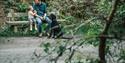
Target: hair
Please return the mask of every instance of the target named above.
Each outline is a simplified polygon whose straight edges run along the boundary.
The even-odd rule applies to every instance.
[[[45,0],[41,0],[41,2],[47,2]]]
[[[33,5],[28,5],[30,6],[26,9],[29,11],[30,11],[31,7],[29,7]]]
[[[28,7],[27,9],[28,11],[32,8],[29,7],[32,6],[33,3],[29,2],[31,3],[28,3]]]
[[[46,0],[38,0],[36,1],[46,2]],[[34,0],[34,1],[35,1],[36,0]]]

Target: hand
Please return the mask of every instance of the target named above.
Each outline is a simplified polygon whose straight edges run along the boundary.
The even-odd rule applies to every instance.
[[[39,17],[43,20],[44,20],[44,17]]]
[[[46,17],[46,12],[43,17],[44,17],[45,20]]]
[[[35,14],[34,12],[34,16],[37,16],[36,12]]]

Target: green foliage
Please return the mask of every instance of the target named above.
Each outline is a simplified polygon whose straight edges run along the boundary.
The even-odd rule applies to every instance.
[[[14,11],[19,12],[26,12],[28,7],[28,4],[19,2],[20,1],[8,0],[4,2],[5,4],[6,10],[5,8],[5,13],[8,13],[9,11],[9,9],[14,9]]]
[[[125,17],[124,18],[125,14],[125,4],[121,3],[120,2],[118,8],[117,6],[117,11],[113,20],[113,21],[111,25],[111,29],[109,30],[109,34],[114,34],[119,36],[117,37],[121,37],[124,36],[125,32],[124,33],[125,29],[125,19],[124,21]]]
[[[20,12],[26,12],[28,7],[28,4],[24,3],[18,3],[17,6],[17,11]]]
[[[99,33],[101,33],[103,26],[101,24],[100,20],[93,20],[93,22],[90,22],[88,25],[89,28],[88,29],[86,33],[88,33],[85,35],[91,35],[89,36],[94,35],[99,35]],[[86,29],[86,28],[85,27],[85,29]]]
[[[118,62],[123,62],[124,63],[125,61],[124,62],[125,58],[125,50],[123,48],[120,53],[120,59],[119,57]]]
[[[99,0],[101,1],[97,3],[98,7],[98,9],[97,9],[99,13],[105,15],[103,16],[107,16],[109,13],[111,9],[112,4],[111,6],[112,2],[113,1],[105,0]]]
[[[1,33],[0,32],[0,37],[20,37],[33,36],[37,36],[37,32],[35,31],[29,31],[29,28],[28,30],[27,25],[23,25],[19,27],[18,26],[18,31],[16,32],[14,32],[14,30],[13,26],[9,27],[7,25],[8,28],[4,30],[0,31]],[[26,27],[26,28],[25,29],[25,27]]]
[[[16,3],[15,4],[14,0],[7,0],[3,3],[5,3],[7,8],[11,8],[10,7],[15,5]]]
[[[6,10],[5,8],[4,12],[7,13],[11,10],[9,9],[12,9],[12,6],[16,5],[15,4],[14,0],[7,0],[4,2]]]
[[[48,53],[50,45],[50,43],[46,43],[45,45],[44,43],[44,50],[47,54]]]
[[[28,16],[22,16],[20,17],[15,21],[28,21]]]

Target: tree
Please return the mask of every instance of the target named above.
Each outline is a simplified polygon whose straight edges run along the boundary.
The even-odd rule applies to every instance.
[[[99,51],[99,55],[100,59],[99,63],[106,63],[105,57],[105,53],[106,43],[107,37],[104,37],[104,35],[108,35],[108,31],[112,22],[112,20],[117,9],[118,1],[120,0],[115,0],[113,3],[112,8],[108,17],[107,18],[105,27],[103,31],[100,35],[100,40]]]

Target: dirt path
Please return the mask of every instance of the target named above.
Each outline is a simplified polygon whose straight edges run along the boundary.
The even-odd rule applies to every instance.
[[[9,38],[0,38],[0,63],[48,63],[47,57],[42,59],[42,61],[40,58],[40,62],[38,57],[40,54],[44,55],[47,53],[43,53],[43,50],[39,47],[41,43],[45,42],[49,42],[48,41],[52,43],[56,42],[55,41],[54,39],[49,39],[45,37],[40,38],[36,37],[13,37]],[[97,57],[98,52],[97,51],[98,49],[92,46],[85,46],[81,49],[81,53],[85,52],[83,53],[86,53],[82,56],[87,55],[92,55],[90,54],[92,53],[95,53],[93,54]],[[65,63],[63,62],[58,62],[61,63]],[[89,53],[87,52],[92,52],[91,53]]]
[[[14,37],[10,38],[0,38],[0,63],[36,63],[30,60],[33,60],[31,59],[33,56],[34,52],[36,49],[40,49],[39,44],[40,46],[41,42],[43,42],[47,40],[47,38],[43,38],[33,37]]]

